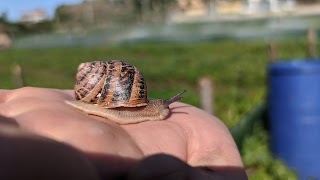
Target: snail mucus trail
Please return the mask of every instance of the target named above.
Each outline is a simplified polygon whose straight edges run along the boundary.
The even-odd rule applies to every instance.
[[[174,102],[182,100],[181,95],[187,91],[185,90],[166,100],[160,99],[147,99],[147,86],[141,72],[134,66],[119,60],[107,61],[109,62],[97,61],[82,63],[78,66],[77,79],[75,86],[75,97],[77,101],[66,100],[65,103],[88,114],[104,117],[119,124],[126,124],[137,123],[145,121],[153,121],[166,119],[170,113],[169,105]]]

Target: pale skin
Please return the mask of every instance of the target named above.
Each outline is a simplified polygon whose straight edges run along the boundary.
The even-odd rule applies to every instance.
[[[24,172],[24,168],[28,169],[29,175],[53,174],[57,176],[61,172],[60,179],[74,177],[78,179],[98,179],[102,178],[115,179],[121,178],[138,179],[187,179],[247,179],[238,150],[228,130],[220,120],[193,106],[177,102],[170,105],[171,114],[167,119],[160,121],[148,121],[140,123],[127,125],[120,125],[97,116],[88,115],[65,104],[64,100],[74,100],[73,91],[52,89],[36,88],[29,87],[13,90],[0,90],[0,147],[6,147],[11,150],[0,148],[0,170],[0,178],[19,176],[19,171]],[[8,166],[8,162],[12,161],[13,166]],[[41,164],[43,158],[46,163]],[[18,140],[24,139],[22,143]],[[8,158],[7,162],[2,160]]]

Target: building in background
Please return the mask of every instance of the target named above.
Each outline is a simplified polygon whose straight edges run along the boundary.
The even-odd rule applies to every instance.
[[[217,19],[225,15],[244,15],[248,16],[265,15],[270,15],[280,13],[284,13],[289,12],[294,10],[296,6],[296,0],[246,0],[242,1],[238,0],[177,0],[177,4],[178,6],[176,10],[172,13],[171,19],[174,21],[185,20],[197,18],[215,18]]]
[[[244,12],[247,13],[252,14],[256,13],[255,14],[263,12],[272,13],[279,13],[283,12],[292,11],[294,8],[296,4],[296,1],[294,0],[247,0],[244,7]]]
[[[20,19],[21,22],[32,23],[38,23],[49,19],[48,15],[46,11],[42,9],[36,9],[31,11],[30,11],[23,14]]]
[[[179,9],[186,15],[190,16],[194,16],[203,15],[207,13],[207,8],[205,2],[201,0],[177,0]]]

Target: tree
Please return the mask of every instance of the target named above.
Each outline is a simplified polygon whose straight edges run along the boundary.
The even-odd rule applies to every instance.
[[[5,11],[1,13],[0,18],[0,22],[8,23],[8,13]]]
[[[160,17],[161,17],[161,20],[164,20],[166,17],[171,8],[172,7],[177,4],[177,1],[173,0],[133,0],[133,4],[134,6],[135,12],[138,16],[141,22],[146,20],[148,21],[156,19]]]
[[[143,17],[142,13],[142,9],[143,5],[142,4],[142,0],[133,0],[133,4],[134,6],[135,12],[138,16],[140,21],[142,21]]]

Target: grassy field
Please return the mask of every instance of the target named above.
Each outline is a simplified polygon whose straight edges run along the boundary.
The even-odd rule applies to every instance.
[[[0,52],[0,88],[6,88],[11,89],[16,87],[12,71],[13,67],[17,64],[21,66],[25,86],[31,86],[57,88],[73,88],[76,70],[79,63],[84,61],[122,59],[137,66],[143,74],[148,84],[149,97],[167,98],[184,89],[189,90],[184,96],[184,102],[199,106],[198,80],[204,76],[211,77],[214,83],[215,101],[215,115],[221,119],[231,128],[236,125],[239,120],[247,112],[265,99],[266,93],[266,67],[268,63],[268,57],[267,42],[259,41],[260,42],[221,41],[221,42],[182,44],[168,44],[164,43],[156,44],[130,44],[111,46],[56,48],[22,49],[8,49]],[[242,155],[251,179],[272,179],[293,178],[294,174],[287,169],[281,162],[274,159],[268,149],[268,139],[267,132],[259,126],[254,129],[255,135],[245,140]],[[304,58],[306,42],[302,39],[277,42],[279,59]]]

